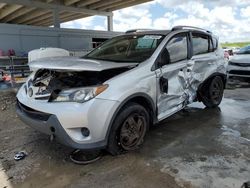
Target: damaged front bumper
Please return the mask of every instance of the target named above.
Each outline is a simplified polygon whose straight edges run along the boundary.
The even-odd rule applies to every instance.
[[[101,148],[103,148],[107,145],[107,141],[112,115],[115,111],[118,106],[119,106],[120,102],[116,101],[95,98],[83,103],[69,102],[49,102],[45,100],[37,100],[32,98],[27,95],[23,85],[18,92],[17,97],[17,113],[21,120],[31,127],[32,127],[41,132],[48,135],[53,135],[59,142],[72,148],[86,150]],[[87,129],[89,133],[87,136],[83,134],[82,129]]]
[[[17,101],[17,103],[16,110],[17,114],[22,121],[31,127],[45,134],[49,135],[53,135],[57,141],[58,141],[62,144],[68,146],[72,148],[82,149],[86,150],[99,149],[103,148],[107,145],[105,140],[94,143],[89,143],[85,144],[79,143],[75,141],[69,136],[60,123],[56,115],[48,114],[40,112],[33,110]]]

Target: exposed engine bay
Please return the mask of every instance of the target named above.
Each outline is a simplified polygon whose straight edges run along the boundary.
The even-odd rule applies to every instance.
[[[55,70],[41,69],[37,71],[34,77],[34,79],[29,81],[28,83],[28,87],[32,86],[37,89],[37,93],[34,93],[37,99],[50,96],[52,92],[60,92],[61,90],[73,88],[86,87],[94,86],[103,84],[106,81],[120,74],[133,68],[133,67],[124,67],[122,68],[111,69],[100,71],[75,71]]]

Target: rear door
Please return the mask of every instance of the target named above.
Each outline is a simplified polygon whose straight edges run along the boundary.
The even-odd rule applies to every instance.
[[[192,32],[193,55],[189,63],[189,65],[192,64],[194,64],[192,71],[193,71],[202,75],[205,75],[213,73],[216,69],[217,68],[216,64],[217,60],[216,54],[213,49],[213,44],[211,36],[205,34]]]
[[[185,91],[184,84],[185,80],[184,80],[179,76],[186,72],[188,59],[188,50],[189,42],[188,33],[182,33],[173,36],[168,42],[165,47],[169,54],[170,60],[169,64],[165,65],[156,71],[158,87],[157,86],[158,97],[157,101],[158,111],[158,120],[161,120],[169,116],[183,108],[186,100],[185,94],[184,89]]]
[[[208,34],[197,32],[192,32],[190,34],[192,41],[192,58],[188,61],[187,66],[187,70],[186,79],[188,87],[186,89],[186,93],[188,93],[189,97],[189,102],[191,102],[196,99],[198,86],[211,75],[217,71],[218,54],[215,51],[214,45],[213,44],[212,37]]]

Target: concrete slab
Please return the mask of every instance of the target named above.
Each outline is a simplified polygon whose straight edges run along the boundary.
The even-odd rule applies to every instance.
[[[54,142],[50,143],[48,137],[37,132],[26,126],[16,117],[14,109],[14,94],[0,94],[0,105],[7,104],[7,108],[3,111],[0,111],[0,148],[1,176],[11,185],[8,187],[120,187],[166,187],[170,188],[174,187],[193,187],[238,188],[245,182],[250,180],[250,88],[239,88],[241,89],[226,90],[223,101],[219,108],[213,109],[206,109],[201,103],[195,103],[152,128],[148,133],[143,146],[140,150],[116,157],[106,155],[99,161],[93,164],[85,166],[76,165],[70,162],[68,155],[72,150]],[[15,151],[27,150],[28,156],[23,160],[16,162],[13,159]]]

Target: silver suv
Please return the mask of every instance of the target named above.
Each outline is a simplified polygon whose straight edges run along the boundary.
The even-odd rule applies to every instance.
[[[218,40],[211,32],[198,28],[183,26],[179,26],[169,30],[137,30],[129,31],[125,34],[114,38],[106,42],[82,58],[69,57],[44,59],[30,63],[32,70],[38,70],[31,74],[26,83],[22,86],[17,95],[17,112],[20,118],[27,124],[44,133],[56,138],[62,143],[74,148],[90,150],[91,149],[106,149],[113,155],[138,148],[141,144],[149,127],[179,111],[189,104],[195,101],[201,101],[209,108],[217,107],[221,102],[226,81],[226,65],[222,50],[218,45]]]

